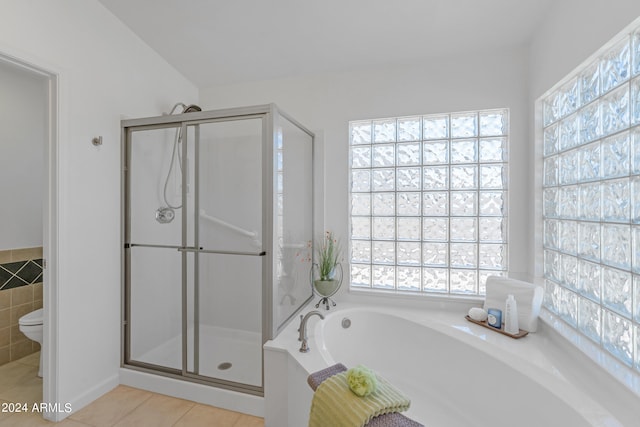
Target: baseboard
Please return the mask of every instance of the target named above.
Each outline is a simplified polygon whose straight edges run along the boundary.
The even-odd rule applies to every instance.
[[[119,379],[118,375],[115,375],[88,390],[84,393],[68,402],[52,402],[58,409],[54,412],[48,412],[45,416],[47,420],[58,422],[63,420],[74,413],[80,410],[113,389],[119,385]]]

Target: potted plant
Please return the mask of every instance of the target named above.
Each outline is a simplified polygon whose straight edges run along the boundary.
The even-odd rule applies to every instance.
[[[314,280],[314,288],[319,295],[326,297],[333,295],[337,290],[341,283],[341,277],[336,278],[336,270],[339,264],[340,250],[339,242],[334,236],[332,232],[327,231],[319,243],[316,249],[318,258],[318,278]]]

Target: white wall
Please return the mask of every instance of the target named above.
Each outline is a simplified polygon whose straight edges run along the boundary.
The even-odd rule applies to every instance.
[[[58,220],[58,265],[57,293],[45,284],[45,310],[52,311],[58,320],[57,365],[58,380],[57,389],[59,402],[70,402],[77,410],[117,383],[120,360],[121,253],[120,240],[121,221],[120,198],[120,120],[123,115],[133,117],[156,115],[169,110],[176,101],[195,102],[197,97],[196,88],[171,67],[96,1],[80,0],[38,1],[4,0],[0,17],[0,52],[16,57],[59,75],[59,118],[58,169],[59,191]],[[96,149],[90,142],[97,134],[103,137],[104,145]]]
[[[46,135],[48,89],[46,79],[42,76],[7,63],[0,63],[0,131],[0,250],[16,249],[42,246],[43,229],[42,213],[44,182],[44,155]]]
[[[640,3],[636,0],[563,0],[553,2],[548,14],[538,27],[532,39],[530,50],[530,106],[541,95],[575,68],[640,15]]]
[[[529,168],[530,194],[536,195],[540,184],[536,177],[536,170],[540,168],[540,159],[536,160],[534,102],[543,94],[577,67],[632,22],[640,16],[640,2],[636,0],[561,0],[553,3],[547,15],[536,30],[531,42],[529,64],[529,121],[530,125]],[[529,211],[534,215],[528,239],[531,245],[531,263],[529,270],[532,274],[541,275],[540,261],[536,272],[535,258],[542,256],[536,245],[536,235],[540,235],[541,225],[537,218],[540,212],[536,211],[535,196],[528,199],[530,204]]]
[[[427,62],[370,71],[325,75],[303,78],[266,81],[205,89],[200,92],[201,104],[207,109],[268,103],[273,102],[313,131],[322,131],[324,138],[325,229],[333,231],[346,242],[348,238],[348,120],[504,107],[511,108],[510,195],[510,270],[515,277],[527,274],[529,244],[528,176],[518,172],[528,168],[527,52],[525,48],[515,48],[507,51],[473,53],[463,57],[449,57]],[[342,293],[349,286],[343,286]]]

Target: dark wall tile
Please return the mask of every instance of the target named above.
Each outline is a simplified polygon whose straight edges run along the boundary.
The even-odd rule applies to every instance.
[[[40,275],[42,271],[42,267],[38,266],[35,262],[29,261],[22,269],[18,271],[16,275],[27,283],[31,284]]]
[[[6,290],[34,283],[38,283],[42,281],[43,271],[42,265],[44,261],[41,259],[34,260],[30,260],[0,264],[0,290]]]
[[[10,272],[15,274],[16,273],[29,261],[19,261],[21,262],[16,262],[6,263],[2,265],[3,268]]]

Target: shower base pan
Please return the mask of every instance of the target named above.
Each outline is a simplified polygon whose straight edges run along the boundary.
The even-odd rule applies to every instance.
[[[240,330],[200,325],[199,368],[197,374],[219,379],[257,386],[262,386],[262,351],[261,334]],[[155,365],[178,369],[182,369],[182,337],[178,335],[136,358],[135,360]],[[188,330],[188,371],[193,372],[193,329]]]

